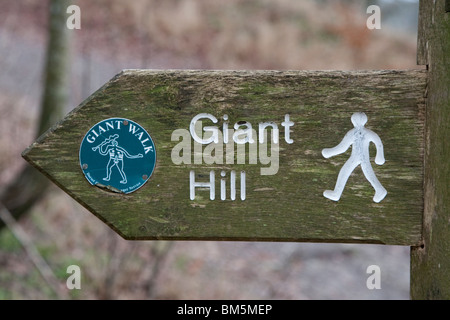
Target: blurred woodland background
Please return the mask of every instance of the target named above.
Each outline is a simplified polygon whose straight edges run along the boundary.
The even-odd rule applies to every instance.
[[[47,283],[32,262],[29,254],[8,226],[0,229],[0,299],[315,299],[409,299],[409,247],[343,244],[208,242],[126,241],[55,186],[51,186],[14,225],[23,230],[47,265],[56,281]],[[392,69],[416,68],[417,1],[285,0],[129,0],[74,0],[67,3],[81,7],[81,30],[67,30],[67,64],[58,70],[64,77],[65,98],[59,118],[74,108],[122,69],[142,68],[161,69],[301,69],[309,70]],[[0,0],[0,190],[0,194],[15,182],[26,164],[19,154],[35,140],[39,125],[40,110],[45,101],[47,43],[49,38],[49,0]],[[372,3],[381,7],[382,30],[370,30],[366,28],[367,8]],[[382,271],[381,290],[368,290],[366,268],[373,264],[379,265]],[[66,289],[67,267],[73,263],[81,268],[81,290]],[[25,188],[15,189],[15,202],[25,196]],[[46,129],[57,120],[49,120]]]

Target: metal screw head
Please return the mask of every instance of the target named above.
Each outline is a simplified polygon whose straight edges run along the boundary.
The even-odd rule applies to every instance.
[[[83,164],[82,167],[83,171],[84,170],[88,169],[88,164]]]
[[[126,120],[124,120],[123,123],[125,126],[128,125],[128,121]]]
[[[143,180],[147,180],[148,179],[148,175],[145,175],[145,173],[142,177]]]

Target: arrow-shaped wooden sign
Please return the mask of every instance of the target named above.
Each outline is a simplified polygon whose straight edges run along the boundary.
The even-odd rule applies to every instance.
[[[126,70],[115,77],[29,147],[23,154],[24,158],[80,203],[126,239],[264,240],[272,241],[359,242],[410,245],[417,245],[421,239],[423,204],[423,136],[426,71],[320,72],[282,71],[180,71]]]

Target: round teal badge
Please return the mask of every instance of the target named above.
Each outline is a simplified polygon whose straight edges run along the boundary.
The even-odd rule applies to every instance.
[[[93,126],[86,134],[81,143],[79,157],[81,168],[86,178],[90,184],[107,188],[111,190],[128,194],[135,191],[144,185],[153,173],[156,162],[156,151],[154,143],[148,132],[136,122],[122,118],[111,118],[102,121]]]

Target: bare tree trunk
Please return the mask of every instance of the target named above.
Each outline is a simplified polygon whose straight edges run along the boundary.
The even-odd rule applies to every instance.
[[[45,70],[45,81],[41,107],[41,113],[39,121],[37,136],[39,136],[54,124],[61,119],[67,99],[68,34],[68,29],[66,26],[66,20],[68,16],[66,12],[67,8],[70,4],[68,0],[49,0],[49,14],[48,29],[49,39],[47,47],[47,56]],[[0,201],[16,219],[28,211],[45,193],[49,185],[48,180],[39,172],[30,166],[26,166],[18,175],[0,194]],[[3,222],[0,222],[0,230],[5,226]]]

